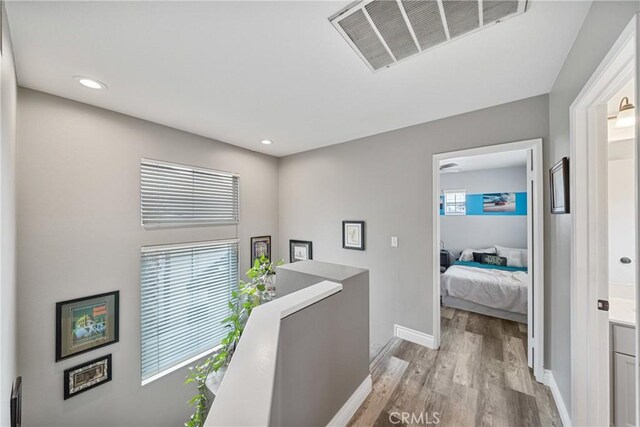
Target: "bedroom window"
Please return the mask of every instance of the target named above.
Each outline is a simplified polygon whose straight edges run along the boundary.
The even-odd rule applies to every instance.
[[[229,314],[228,301],[232,291],[238,287],[238,240],[226,240],[184,244],[143,247],[141,253],[141,376],[143,385],[215,351],[227,331],[222,322]]]
[[[444,215],[466,215],[466,191],[463,189],[459,189],[455,190],[443,190],[444,202]]]

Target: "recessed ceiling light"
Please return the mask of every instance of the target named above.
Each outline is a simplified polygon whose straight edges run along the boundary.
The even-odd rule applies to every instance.
[[[105,84],[97,80],[90,78],[82,76],[75,76],[74,79],[75,80],[80,84],[88,88],[97,90],[106,89],[107,87]]]
[[[272,142],[271,140],[265,140],[267,139],[261,141],[261,143],[265,145],[269,145],[273,143]]]

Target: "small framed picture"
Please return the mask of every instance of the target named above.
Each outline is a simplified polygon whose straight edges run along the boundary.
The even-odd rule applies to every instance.
[[[270,260],[271,258],[271,236],[262,236],[258,237],[251,237],[251,262],[250,266],[254,265],[256,259],[258,259],[262,256],[264,256]]]
[[[312,241],[290,240],[290,262],[295,262],[309,260],[313,260],[312,247]]]
[[[569,161],[568,157],[564,157],[550,169],[550,184],[551,206],[551,214],[563,214],[570,213]]]
[[[79,354],[117,342],[119,338],[119,291],[107,293],[60,302],[56,304],[56,362],[75,355]]]
[[[109,354],[106,356],[87,362],[64,371],[64,401],[80,393],[84,392],[112,380],[112,356]]]
[[[20,427],[22,424],[21,419],[22,411],[21,413],[22,397],[22,377],[18,376],[14,381],[12,387],[10,403],[10,417],[11,427]]]
[[[342,238],[343,242],[342,246],[344,249],[365,250],[365,221],[356,221],[346,220],[342,222]]]

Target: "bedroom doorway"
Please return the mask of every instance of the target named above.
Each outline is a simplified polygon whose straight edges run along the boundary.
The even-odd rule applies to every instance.
[[[535,379],[543,383],[544,328],[543,301],[543,205],[542,139],[536,139],[433,155],[433,232],[434,238],[433,279],[433,308],[434,342],[437,349],[441,343],[441,322],[453,322],[446,317],[453,315],[471,319],[466,327],[468,333],[471,328],[507,332],[509,343],[514,344],[514,358],[525,359],[522,363],[529,376],[527,367],[532,368]]]

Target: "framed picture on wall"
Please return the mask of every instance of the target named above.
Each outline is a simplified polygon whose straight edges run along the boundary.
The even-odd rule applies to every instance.
[[[119,291],[105,293],[56,303],[56,362],[60,360],[117,342],[119,338]]]
[[[564,157],[550,169],[550,185],[551,207],[551,214],[563,214],[570,213],[569,170],[569,159]]]
[[[365,236],[365,221],[356,221],[346,220],[342,222],[342,246],[344,249],[365,250],[365,244],[364,240]]]
[[[483,213],[490,212],[488,213],[501,212],[515,212],[516,208],[516,192],[508,192],[506,193],[483,193]]]
[[[270,260],[271,258],[271,236],[262,236],[258,237],[251,237],[251,262],[250,266],[254,265],[256,259],[258,259],[262,256],[264,256]]]
[[[313,260],[312,245],[312,241],[290,240],[290,262],[295,262],[309,260]]]
[[[111,381],[112,377],[112,356],[109,354],[100,358],[89,361],[64,371],[64,401],[78,394],[96,387],[104,383]]]
[[[20,427],[22,423],[21,422],[22,391],[22,377],[18,376],[14,381],[12,387],[10,402],[10,423],[11,427]]]

